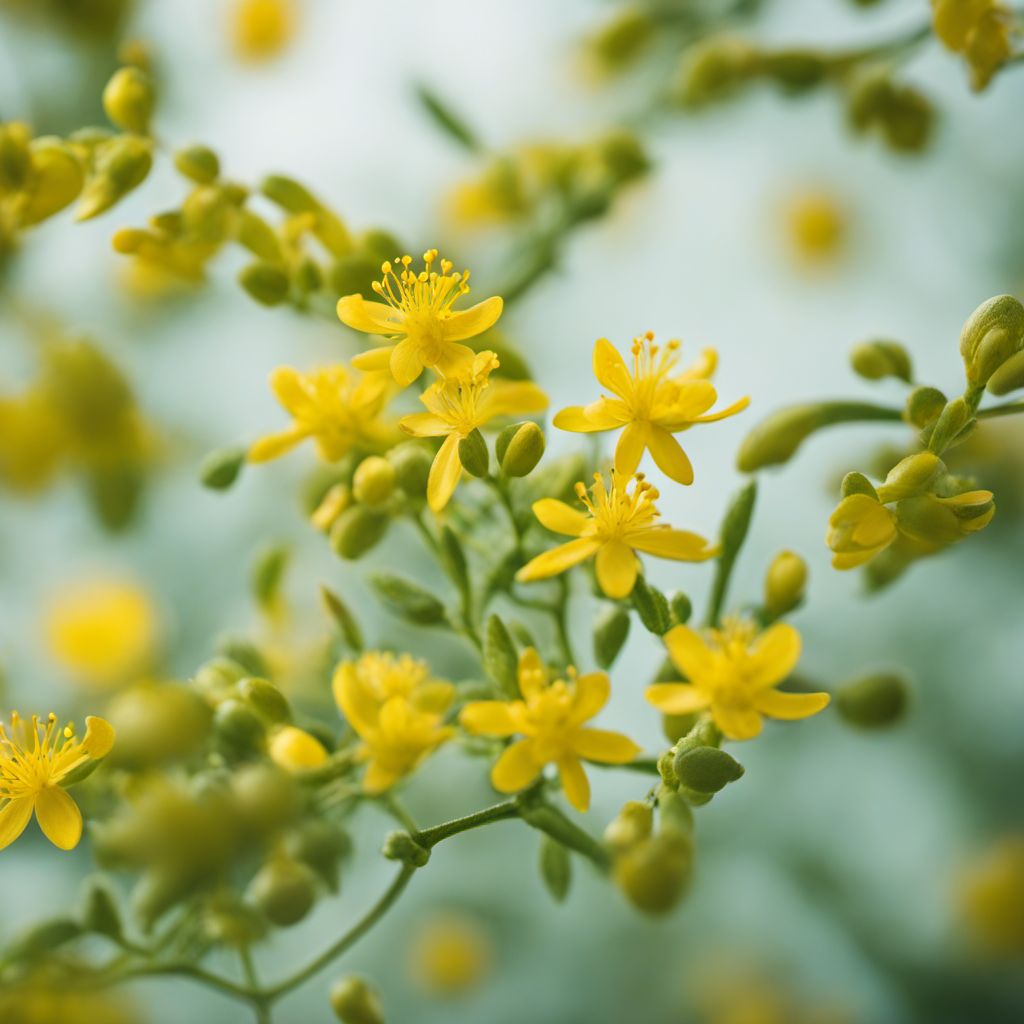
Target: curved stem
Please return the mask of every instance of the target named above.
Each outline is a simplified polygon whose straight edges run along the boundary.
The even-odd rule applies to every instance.
[[[1024,401],[1018,401],[995,406],[980,410],[975,414],[978,419],[994,418],[1009,415],[1024,413]]]
[[[509,800],[474,813],[411,834],[415,842],[426,849],[430,849],[438,843],[450,837],[496,821],[504,820],[519,816],[519,808],[515,801]]]

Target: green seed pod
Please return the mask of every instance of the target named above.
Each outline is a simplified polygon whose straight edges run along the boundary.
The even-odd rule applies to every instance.
[[[624,851],[650,836],[653,828],[653,811],[649,804],[643,801],[628,801],[606,827],[603,836],[605,843],[615,851]]]
[[[422,443],[415,441],[407,441],[389,450],[386,457],[395,470],[397,484],[409,498],[421,500],[425,498],[426,491],[432,460],[431,454]]]
[[[97,152],[95,173],[82,191],[76,215],[78,221],[88,220],[106,211],[145,180],[152,166],[152,142],[137,135],[123,135],[101,145]]]
[[[246,460],[247,450],[240,447],[221,448],[209,453],[204,459],[200,468],[200,479],[205,487],[216,490],[225,490],[231,487],[237,479]]]
[[[529,421],[505,428],[498,437],[496,443],[496,456],[502,470],[508,477],[525,477],[537,466],[544,454],[546,442],[543,431],[536,423]]]
[[[1024,306],[1013,296],[1004,295],[991,298],[979,306],[969,317],[962,330],[960,340],[960,351],[969,383],[976,386],[984,386],[990,377],[1003,363],[1024,346]]]
[[[672,620],[673,625],[683,625],[687,623],[692,615],[692,603],[688,595],[680,591],[675,591],[668,597]]]
[[[280,927],[289,927],[298,923],[307,916],[315,904],[317,891],[316,876],[310,868],[289,859],[275,858],[263,866],[252,880],[246,891],[246,898],[256,906],[273,925]]]
[[[907,399],[905,410],[905,418],[913,425],[922,429],[934,422],[941,413],[947,402],[946,396],[936,388],[928,386],[919,386],[912,391]]]
[[[903,717],[909,701],[909,691],[906,681],[900,676],[889,673],[881,673],[867,676],[844,683],[837,691],[835,701],[837,709],[843,719],[853,725],[865,728],[877,728],[891,725]]]
[[[895,341],[881,340],[874,340],[856,346],[852,351],[850,357],[851,366],[856,373],[865,379],[875,381],[890,377],[895,377],[909,384],[912,379],[912,366],[910,357],[905,347]]]
[[[84,181],[84,170],[80,160],[72,148],[57,139],[46,137],[32,141],[30,149],[31,161],[31,173],[23,191],[23,201],[18,210],[18,223],[22,226],[31,226],[46,219],[68,206],[81,192]]]
[[[337,981],[330,989],[330,1005],[337,1019],[344,1024],[385,1024],[384,1013],[378,996],[361,977],[351,975]]]
[[[883,484],[877,490],[878,499],[883,503],[887,503],[921,495],[934,489],[936,482],[947,472],[944,464],[933,452],[921,452],[902,459],[889,471]]]
[[[744,773],[744,768],[728,753],[715,747],[698,746],[693,748],[681,750],[674,760],[674,771],[682,786],[702,794],[718,792],[729,783],[738,780]]]
[[[193,145],[177,151],[172,158],[176,168],[181,174],[198,184],[211,184],[216,181],[220,174],[220,164],[219,159],[214,151],[206,146],[198,145]]]
[[[547,835],[542,835],[539,854],[539,870],[546,888],[556,903],[562,903],[566,899],[571,884],[572,872],[572,864],[569,850],[558,841]]]
[[[250,677],[242,680],[237,684],[237,690],[240,697],[266,721],[275,724],[291,721],[291,708],[286,698],[275,686],[266,679]]]
[[[596,622],[593,635],[593,647],[595,660],[601,668],[606,669],[611,667],[627,639],[630,626],[630,617],[627,611],[618,605],[609,605]]]
[[[613,872],[615,882],[635,907],[651,914],[665,914],[676,906],[686,890],[692,873],[693,853],[692,840],[675,830],[653,835],[634,845],[616,857]]]
[[[238,277],[239,283],[254,300],[265,306],[271,307],[279,305],[287,301],[291,287],[291,282],[287,273],[277,265],[262,261],[257,261],[249,264],[240,271]]]
[[[423,867],[430,859],[430,850],[417,843],[408,832],[396,830],[388,834],[382,848],[382,853],[385,858],[402,862],[411,867]]]
[[[459,458],[463,468],[473,476],[480,478],[487,476],[489,469],[489,454],[486,443],[478,428],[459,441]]]
[[[155,91],[152,79],[146,72],[137,67],[130,66],[121,68],[115,72],[104,89],[102,100],[105,112],[110,121],[123,130],[142,135],[148,135],[150,121],[155,105]]]
[[[392,613],[410,622],[420,625],[435,625],[446,621],[446,612],[443,604],[433,595],[416,584],[401,577],[383,573],[377,573],[370,576],[369,581],[373,589]]]
[[[992,395],[1001,396],[1024,387],[1024,351],[1019,351],[1007,359],[989,378],[987,384],[987,389]]]
[[[252,755],[262,749],[265,737],[265,731],[263,723],[257,714],[243,701],[233,698],[229,698],[218,704],[214,714],[214,730],[218,745],[224,752],[236,756]]]
[[[370,456],[362,461],[356,469],[353,479],[353,493],[357,501],[373,506],[381,505],[389,500],[395,489],[397,476],[395,468],[387,459],[379,456]]]
[[[90,877],[86,882],[81,913],[82,926],[88,931],[106,936],[116,941],[120,940],[123,934],[123,927],[120,911],[109,888],[98,877]]]
[[[771,618],[777,618],[795,609],[803,601],[808,575],[807,564],[800,556],[791,551],[782,551],[774,558],[767,571],[764,583],[764,608]]]
[[[332,550],[341,557],[348,560],[355,560],[365,555],[383,539],[390,522],[389,516],[363,505],[353,505],[343,511],[331,527],[330,540]]]

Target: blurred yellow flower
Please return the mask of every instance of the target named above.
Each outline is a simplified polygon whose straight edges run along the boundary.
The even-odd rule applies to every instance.
[[[731,740],[753,739],[762,731],[762,715],[785,720],[805,718],[822,710],[830,702],[828,693],[786,693],[775,689],[790,673],[800,657],[801,643],[799,633],[789,624],[777,624],[759,634],[755,624],[744,620],[726,620],[721,629],[708,631],[705,637],[686,626],[675,626],[664,638],[672,662],[688,681],[660,683],[648,687],[645,698],[664,714],[688,714],[708,710],[716,725]]]
[[[327,760],[328,754],[322,743],[314,736],[301,728],[289,725],[285,725],[275,729],[269,740],[268,751],[270,758],[280,767],[293,772],[299,772],[318,767]]]
[[[296,24],[296,5],[294,0],[236,0],[232,13],[231,28],[232,41],[236,52],[242,58],[255,61],[268,59],[280,53],[294,35]]]
[[[786,227],[791,248],[798,260],[808,266],[818,265],[830,262],[839,252],[845,239],[847,228],[846,215],[834,197],[824,192],[810,192],[797,197],[790,202],[785,212]]]
[[[610,683],[605,673],[592,673],[577,677],[571,668],[569,679],[548,681],[546,669],[534,648],[528,648],[519,656],[518,685],[523,699],[511,701],[481,701],[468,703],[460,714],[460,723],[470,733],[501,738],[521,736],[505,748],[492,769],[491,782],[499,792],[512,793],[524,789],[534,781],[547,764],[556,764],[568,800],[578,810],[587,811],[590,800],[590,786],[582,764],[583,759],[609,764],[625,764],[635,759],[641,748],[621,733],[583,726],[606,705],[610,692]]]
[[[391,437],[390,426],[380,418],[392,394],[392,387],[387,377],[379,373],[364,374],[354,373],[341,364],[304,374],[289,367],[279,367],[270,374],[270,386],[278,400],[293,419],[293,425],[285,431],[262,438],[251,446],[248,455],[249,461],[262,462],[279,457],[309,437],[314,439],[321,457],[327,461],[337,461],[356,448],[376,448],[387,444]]]
[[[967,869],[960,881],[959,900],[964,918],[976,943],[991,954],[1024,957],[1024,835],[1008,836],[995,844]]]
[[[836,569],[849,569],[864,564],[891,544],[897,537],[896,515],[877,499],[867,494],[857,493],[844,498],[830,516],[828,527],[827,543],[834,553],[832,563]]]
[[[638,573],[637,551],[679,561],[703,561],[715,556],[717,549],[696,533],[675,529],[657,522],[659,514],[654,504],[659,492],[639,474],[626,479],[613,469],[610,492],[600,474],[595,474],[595,483],[589,495],[582,482],[576,485],[577,494],[587,509],[585,514],[556,499],[546,498],[533,503],[533,511],[541,524],[554,532],[570,535],[576,539],[535,557],[517,573],[516,579],[524,583],[558,574],[595,555],[598,584],[609,598],[624,598],[632,592]]]
[[[45,631],[51,654],[82,683],[95,687],[107,687],[130,681],[148,668],[154,656],[158,637],[158,616],[148,592],[134,584],[118,580],[94,579],[64,588],[50,603],[45,615]]]
[[[949,50],[963,55],[971,72],[971,85],[976,92],[984,89],[998,70],[1013,53],[1012,39],[1013,11],[998,0],[932,0],[934,32]]]
[[[363,741],[359,756],[368,762],[363,781],[364,789],[371,794],[383,792],[414,770],[422,760],[454,735],[454,728],[444,725],[444,716],[454,698],[454,687],[450,683],[432,679],[424,663],[407,655],[396,657],[386,653],[368,652],[356,662],[346,661],[339,665],[332,683],[336,702],[350,725]]]
[[[483,351],[475,355],[470,364],[456,376],[438,380],[420,396],[429,412],[406,415],[399,423],[400,429],[415,437],[445,437],[444,441],[433,462],[428,480],[427,497],[431,510],[440,511],[448,503],[462,473],[459,446],[461,440],[496,417],[542,411],[547,407],[548,398],[536,384],[528,381],[490,380],[490,374],[500,366],[497,356],[492,351]]]
[[[70,774],[90,761],[105,757],[114,744],[114,730],[106,720],[95,717],[86,717],[86,734],[82,740],[76,740],[72,724],[59,730],[56,717],[52,712],[43,724],[36,715],[26,722],[15,712],[11,714],[9,731],[0,722],[0,849],[7,847],[21,835],[34,812],[44,834],[58,849],[69,850],[78,845],[82,830],[82,817],[78,807],[62,786],[68,783]]]
[[[675,374],[680,343],[672,339],[663,349],[655,344],[653,333],[634,340],[632,347],[633,367],[631,372],[618,350],[605,338],[596,343],[593,356],[593,370],[598,382],[618,396],[614,398],[602,396],[589,405],[565,408],[552,421],[557,428],[574,432],[600,432],[623,428],[615,451],[615,470],[627,476],[636,471],[644,453],[647,449],[658,467],[672,479],[683,484],[692,484],[694,473],[689,459],[673,435],[700,423],[712,422],[734,415],[747,407],[750,398],[744,398],[715,413],[707,413],[718,397],[710,379],[718,362],[714,349],[705,350],[701,360],[685,370]]]
[[[29,390],[20,395],[0,398],[0,482],[16,490],[30,492],[38,489],[48,482],[60,461],[66,442],[66,436],[61,419],[45,394],[37,390]]]
[[[493,950],[487,934],[477,920],[465,914],[447,911],[435,915],[420,928],[414,938],[410,953],[410,966],[412,973],[426,991],[437,996],[448,997],[459,995],[477,986],[491,968],[493,960]]]
[[[433,269],[439,253],[433,248],[423,255],[425,269],[417,273],[409,268],[413,260],[407,255],[397,260],[398,271],[387,261],[382,266],[382,280],[373,284],[374,291],[384,302],[367,301],[359,294],[344,296],[337,303],[337,313],[342,322],[356,331],[389,337],[394,343],[361,354],[351,361],[353,366],[368,371],[389,370],[400,386],[405,387],[417,379],[426,366],[445,376],[451,375],[473,360],[473,350],[459,343],[491,328],[501,315],[503,303],[501,297],[492,297],[465,310],[453,310],[454,303],[469,291],[469,271],[453,273],[451,261],[440,259],[440,273]]]

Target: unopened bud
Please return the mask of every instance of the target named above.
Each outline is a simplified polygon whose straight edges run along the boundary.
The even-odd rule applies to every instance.
[[[941,454],[964,437],[972,418],[971,410],[962,396],[948,402],[931,429],[928,441],[929,450],[937,454]]]
[[[497,437],[495,447],[495,454],[503,472],[509,477],[523,477],[528,475],[539,463],[544,453],[546,444],[544,434],[539,426],[532,421],[511,425],[505,428]]]
[[[617,605],[612,605],[605,610],[595,624],[593,639],[593,647],[595,659],[600,668],[609,669],[614,662],[627,638],[630,626],[630,616],[626,610]]]
[[[688,595],[680,591],[675,591],[669,597],[669,605],[673,625],[683,625],[687,623],[692,615],[692,603]]]
[[[422,500],[425,496],[432,460],[430,453],[422,443],[415,441],[409,441],[393,447],[387,454],[387,459],[395,470],[397,484],[408,497]]]
[[[247,889],[247,898],[258,907],[271,923],[280,927],[288,927],[298,923],[308,915],[316,900],[316,876],[307,866],[288,859],[276,858],[260,869]]]
[[[346,832],[332,822],[316,819],[304,822],[288,835],[285,848],[291,857],[313,869],[332,892],[336,892],[339,885],[339,863],[351,850],[351,841]]]
[[[18,220],[21,225],[28,226],[41,222],[66,207],[80,194],[85,179],[82,164],[72,148],[50,137],[34,140],[31,146],[31,175],[23,191],[23,200],[18,209]]]
[[[0,192],[9,191],[21,191],[28,183],[30,171],[30,148],[31,134],[27,125],[20,122],[0,124]]]
[[[254,753],[261,748],[264,738],[264,726],[259,716],[242,700],[229,698],[219,703],[214,714],[214,729],[219,745],[232,754],[241,756]]]
[[[772,618],[777,618],[796,608],[803,599],[808,573],[806,562],[798,555],[790,551],[782,551],[774,558],[767,571],[764,583],[764,601],[765,609]]]
[[[681,67],[676,94],[680,103],[686,106],[698,107],[722,100],[737,90],[755,71],[757,62],[757,51],[748,43],[740,39],[718,36],[698,43],[690,48]]]
[[[856,471],[851,471],[844,476],[840,489],[841,497],[845,498],[857,494],[864,494],[878,501],[878,497],[875,487],[865,475]]]
[[[150,121],[155,103],[154,83],[146,72],[137,67],[121,67],[110,79],[104,90],[102,99],[105,112],[110,121],[123,130],[142,135],[148,134]]]
[[[878,499],[883,503],[887,503],[921,495],[930,492],[939,478],[945,474],[946,468],[941,459],[931,452],[922,452],[904,458],[889,471],[884,482],[877,490]]]
[[[285,725],[275,730],[271,738],[268,748],[269,757],[280,767],[292,772],[300,772],[319,767],[327,760],[328,754],[322,743],[316,737],[302,729],[289,725]]]
[[[256,301],[263,305],[270,307],[282,304],[288,299],[291,283],[289,276],[281,267],[264,261],[257,261],[247,265],[239,272],[238,281],[248,294]]]
[[[989,378],[987,384],[987,390],[994,395],[1001,396],[1024,387],[1024,351],[1018,351],[1007,359]]]
[[[176,169],[183,175],[198,184],[211,184],[216,181],[220,173],[220,162],[215,152],[206,146],[195,145],[177,151],[173,158]]]
[[[1002,295],[990,299],[980,305],[971,315],[962,329],[960,340],[960,351],[964,361],[968,381],[974,385],[984,386],[994,372],[1013,355],[1024,347],[1024,307],[1014,296]]]
[[[907,399],[905,410],[906,419],[915,426],[923,429],[936,420],[944,408],[947,402],[946,396],[938,389],[930,386],[919,386],[912,391]]]
[[[237,684],[238,695],[263,718],[271,723],[282,723],[291,719],[291,710],[287,700],[277,687],[265,679],[250,677],[242,680]]]
[[[330,531],[330,544],[335,553],[344,559],[355,560],[366,554],[381,541],[388,528],[389,520],[387,516],[364,505],[355,505],[345,509],[337,519]]]
[[[691,875],[693,855],[692,842],[685,835],[673,830],[650,836],[629,848],[616,857],[613,872],[615,881],[633,905],[648,913],[663,914],[671,910],[678,902],[684,893]]]
[[[819,85],[824,79],[829,69],[829,61],[819,54],[809,51],[792,49],[762,55],[756,64],[759,73],[771,79],[785,91],[794,94],[803,93]]]
[[[699,793],[717,793],[729,783],[738,780],[744,773],[744,768],[730,754],[716,747],[698,746],[693,748],[681,750],[674,760],[674,771],[682,786]]]
[[[649,804],[643,801],[628,801],[621,809],[616,817],[611,820],[604,832],[604,842],[615,850],[625,850],[649,836],[653,828],[653,812]]]
[[[335,1015],[342,1024],[385,1024],[383,1010],[378,996],[361,977],[352,975],[341,979],[332,986],[330,993],[330,1004]]]
[[[896,674],[881,673],[846,682],[837,690],[835,697],[836,708],[843,719],[854,725],[866,728],[877,728],[892,724],[900,719],[905,712],[910,697],[906,681]]]
[[[232,447],[215,450],[207,455],[200,468],[200,478],[203,485],[211,489],[220,490],[225,490],[231,487],[237,478],[246,460],[247,449],[239,447]]]
[[[890,377],[895,377],[908,383],[912,380],[912,367],[910,357],[906,349],[897,342],[884,340],[874,340],[856,346],[852,351],[850,357],[851,366],[857,374],[866,379],[875,381]]]
[[[459,441],[459,460],[464,469],[473,476],[480,478],[485,477],[489,471],[489,455],[486,443],[479,429],[475,429]]]
[[[95,173],[82,192],[76,215],[77,220],[82,221],[90,219],[106,211],[145,180],[152,166],[152,145],[150,141],[137,135],[123,135],[102,144],[98,150]]]
[[[356,469],[353,479],[353,493],[357,500],[369,505],[381,505],[388,501],[395,489],[397,477],[396,470],[387,459],[379,456],[370,456],[362,461]]]
[[[407,831],[393,831],[386,837],[382,852],[383,856],[389,859],[400,861],[411,867],[422,867],[428,862],[430,855],[430,850],[417,843]]]
[[[541,841],[539,863],[541,877],[548,891],[557,904],[563,902],[568,894],[572,876],[572,865],[569,850],[561,843],[547,835],[543,835]]]

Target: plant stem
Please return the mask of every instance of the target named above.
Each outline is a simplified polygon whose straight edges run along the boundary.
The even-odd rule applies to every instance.
[[[482,826],[492,822],[519,817],[519,807],[515,801],[509,800],[463,817],[451,820],[421,831],[411,833],[413,839],[421,846],[428,849],[447,838]]]
[[[239,948],[239,956],[247,985],[255,993],[260,991],[260,984],[249,947],[244,946]],[[272,1024],[272,1012],[269,1002],[263,998],[253,1000],[253,1008],[257,1024]]]
[[[981,410],[976,413],[977,419],[993,418],[1021,413],[1024,413],[1024,402],[1011,402]]]

